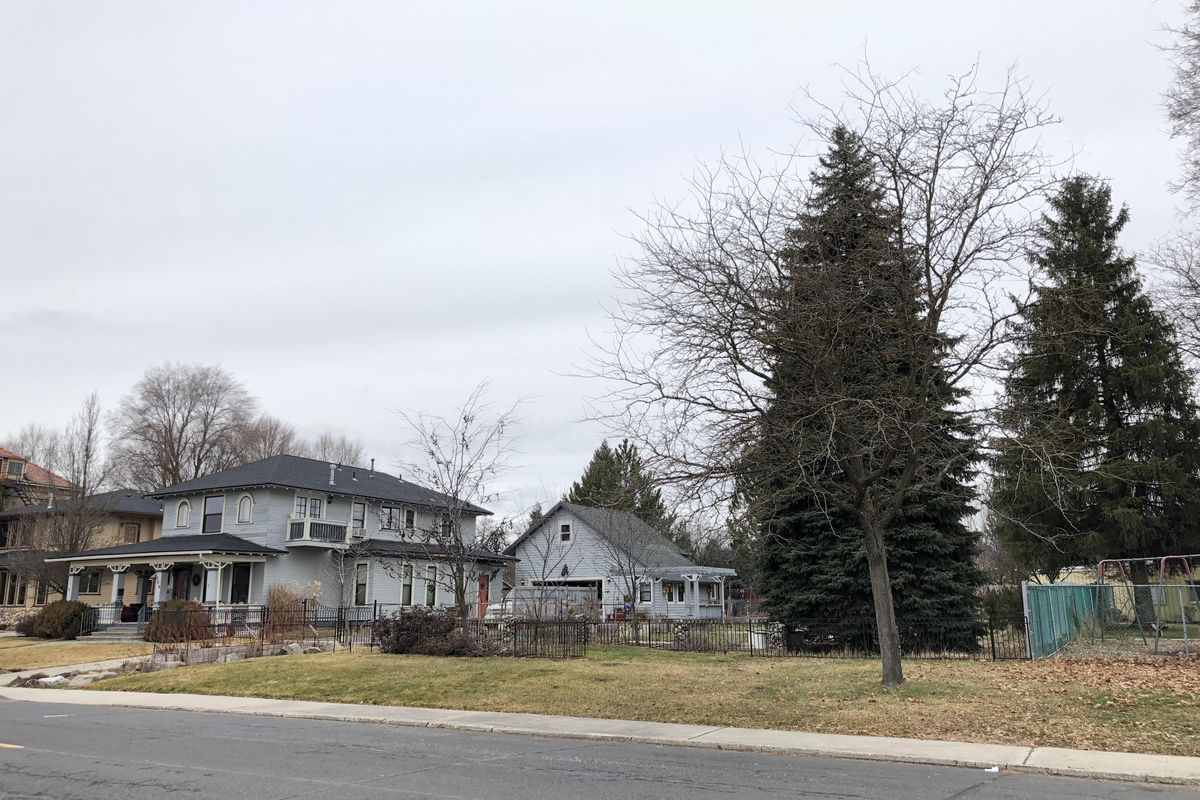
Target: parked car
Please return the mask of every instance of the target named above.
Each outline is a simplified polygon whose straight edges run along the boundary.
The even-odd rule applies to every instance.
[[[513,615],[513,605],[511,600],[505,600],[499,603],[488,604],[485,614],[484,619],[493,621],[511,619]]]

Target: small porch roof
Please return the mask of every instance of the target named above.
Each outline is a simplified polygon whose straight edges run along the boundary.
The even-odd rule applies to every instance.
[[[444,560],[448,558],[445,548],[435,544],[399,541],[395,540],[371,538],[362,542],[362,549],[369,555],[382,558],[407,558],[434,561]],[[472,550],[462,553],[465,560],[497,566],[517,561],[516,557],[483,550]]]
[[[712,580],[736,577],[736,570],[729,568],[709,567],[694,565],[666,567],[662,566],[645,568],[643,576],[657,579],[668,578],[686,579],[695,577],[701,579]]]
[[[182,536],[170,536],[142,542],[104,547],[78,553],[63,555],[45,559],[46,563],[65,562],[145,563],[167,559],[177,560],[189,556],[194,556],[196,560],[215,555],[234,557],[238,560],[263,560],[267,557],[285,555],[284,551],[262,545],[227,534],[198,534]]]

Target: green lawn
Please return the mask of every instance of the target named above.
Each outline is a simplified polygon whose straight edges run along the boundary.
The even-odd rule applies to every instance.
[[[868,660],[752,658],[738,655],[683,654],[617,647],[593,649],[585,659],[561,662],[506,658],[480,659],[382,655],[365,653],[275,657],[122,677],[96,684],[93,689],[199,693],[480,710],[510,711],[859,734],[1200,755],[1200,662],[1193,659],[1146,662],[1030,662],[912,661],[907,664],[908,683],[896,691],[878,686],[878,664]]]
[[[0,642],[0,673],[44,668],[136,656],[151,653],[152,645],[134,642],[130,643],[118,642],[104,643],[51,641],[22,637],[4,637]]]

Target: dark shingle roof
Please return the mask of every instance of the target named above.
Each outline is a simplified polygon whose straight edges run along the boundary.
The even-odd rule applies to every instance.
[[[148,495],[157,498],[215,490],[236,489],[262,486],[313,490],[432,508],[447,508],[451,500],[448,496],[388,474],[366,468],[341,465],[335,469],[334,485],[330,485],[329,462],[288,455],[279,455],[248,464],[235,467],[161,489]],[[475,514],[491,514],[488,510],[469,504],[466,510]]]
[[[195,534],[180,536],[165,536],[161,538],[142,542],[98,548],[78,553],[54,556],[46,561],[62,561],[103,556],[141,556],[163,554],[211,554],[248,555],[283,555],[285,551],[269,547],[227,534]]]
[[[649,567],[681,567],[696,566],[669,539],[635,515],[628,512],[584,506],[565,501],[561,501],[548,511],[540,522],[532,526],[520,537],[505,549],[505,554],[515,554],[518,545],[544,523],[560,508],[569,511],[611,544],[626,550],[632,557]]]
[[[146,498],[140,493],[130,489],[119,489],[112,491],[91,495],[90,501],[96,510],[117,514],[137,515],[159,517],[162,512],[162,504],[160,500]],[[58,500],[53,508],[45,503],[11,509],[0,514],[0,519],[9,519],[31,515],[40,515],[52,513],[56,510],[71,508],[71,500]]]
[[[370,555],[382,557],[410,558],[432,560],[445,559],[444,549],[432,544],[416,543],[385,539],[368,539],[361,543],[363,548]],[[467,557],[480,561],[502,563],[516,560],[513,556],[482,550],[476,550],[467,552]]]

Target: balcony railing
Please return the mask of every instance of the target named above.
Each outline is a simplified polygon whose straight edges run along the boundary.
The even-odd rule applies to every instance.
[[[308,518],[289,518],[287,542],[291,543],[315,542],[325,544],[345,544],[347,540],[348,526],[346,522],[331,520]]]

